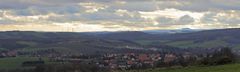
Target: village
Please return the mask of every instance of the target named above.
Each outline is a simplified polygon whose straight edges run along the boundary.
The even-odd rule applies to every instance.
[[[79,56],[73,56],[55,57],[51,57],[51,59],[50,60],[54,62],[59,62],[64,63],[68,62],[76,64],[77,63],[81,63],[92,64],[96,65],[101,68],[106,68],[116,70],[123,70],[134,69],[151,68],[158,67],[162,66],[162,67],[166,66],[179,65],[183,65],[180,63],[185,63],[191,60],[192,61],[197,60],[199,57],[188,52],[185,53],[180,55],[181,54],[167,53],[133,53],[115,54],[107,54],[99,56],[93,57],[95,56],[83,56],[85,55]]]
[[[105,68],[113,70],[119,70],[138,69],[149,68],[160,67],[164,67],[169,66],[178,65],[182,66],[183,64],[187,65],[191,60],[191,62],[202,59],[201,58],[201,57],[192,53],[188,52],[186,52],[179,54],[169,52],[169,53],[154,52],[152,53],[111,53],[100,55],[86,55],[82,54],[78,55],[68,55],[64,54],[64,55],[53,53],[45,55],[36,54],[30,55],[28,56],[38,58],[38,60],[32,61],[26,61],[22,63],[22,66],[27,67],[31,67],[45,64],[46,62],[41,58],[48,58],[49,62],[52,62],[62,64],[70,63],[75,64],[82,64],[80,63],[95,65],[99,67],[100,68]],[[16,57],[20,54],[22,54],[21,52],[13,51],[4,51],[3,53],[2,51],[0,57],[3,58]]]
[[[172,52],[149,52],[143,53],[139,52],[119,53],[110,53],[98,55],[89,55],[85,54],[73,55],[53,53],[41,55],[43,53],[33,53],[33,55],[28,55],[28,57],[33,57],[38,59],[33,60],[29,60],[22,62],[22,66],[25,67],[35,67],[41,65],[47,64],[48,63],[67,64],[81,64],[97,66],[99,68],[114,70],[123,70],[142,69],[151,68],[164,67],[179,66],[183,67],[190,66],[196,64],[209,64],[209,59],[215,59],[215,57],[221,57],[225,58],[227,55],[227,57],[231,57],[231,55],[225,54],[225,48],[220,48],[216,49],[207,49],[213,51],[212,53],[202,54],[198,54],[186,51],[180,53]],[[12,58],[16,57],[21,56],[22,53],[14,50],[12,51],[4,51],[0,53],[0,57],[3,58]],[[226,61],[219,61],[219,63],[224,62],[228,62]],[[44,51],[40,51],[45,53],[47,53]]]
[[[0,54],[0,58],[11,57],[16,57],[17,55],[17,51],[13,50],[11,51],[1,51]]]

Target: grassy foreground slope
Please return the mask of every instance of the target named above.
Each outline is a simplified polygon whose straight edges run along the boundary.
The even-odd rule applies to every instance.
[[[195,67],[181,68],[174,68],[160,69],[161,68],[157,69],[154,69],[140,70],[124,71],[122,72],[240,72],[240,64],[228,64],[226,65],[214,66],[200,67]]]

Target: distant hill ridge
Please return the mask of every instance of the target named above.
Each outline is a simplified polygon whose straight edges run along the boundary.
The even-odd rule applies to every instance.
[[[163,45],[167,45],[175,47],[186,48],[194,48],[198,47],[203,48],[208,47],[212,47],[229,46],[235,48],[239,48],[240,46],[240,28],[235,28],[233,29],[223,29],[209,30],[194,32],[187,33],[165,34],[152,34],[140,31],[130,31],[112,32],[108,32],[100,33],[102,32],[97,32],[97,34],[91,33],[87,33],[61,32],[44,32],[22,31],[12,31],[0,32],[0,48],[3,49],[27,48],[38,47],[50,48],[55,47],[62,47],[75,49],[85,47],[83,48],[88,48],[94,50],[100,50],[104,48],[114,48],[121,47],[123,48],[127,46],[140,48],[144,45],[156,46]]]

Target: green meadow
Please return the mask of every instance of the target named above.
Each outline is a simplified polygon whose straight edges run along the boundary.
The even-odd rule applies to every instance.
[[[178,68],[158,68],[154,69],[138,70],[122,71],[116,71],[119,72],[240,72],[240,64],[238,63],[234,64],[230,64],[215,66],[208,66],[200,67],[196,66],[194,67]]]
[[[36,61],[40,59],[36,57],[24,57],[20,56],[22,57],[16,57],[4,58],[0,58],[0,69],[12,69],[23,68],[22,65],[23,62],[28,61]],[[41,58],[46,62],[44,63],[49,64],[53,62],[48,62],[50,61],[46,58]]]

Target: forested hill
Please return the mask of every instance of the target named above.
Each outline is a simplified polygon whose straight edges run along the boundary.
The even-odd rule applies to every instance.
[[[185,33],[167,34],[154,34],[146,33],[138,31],[130,31],[122,32],[118,32],[103,34],[98,35],[98,37],[108,39],[119,39],[130,40],[141,44],[148,45],[159,45],[159,44],[163,45],[167,45],[184,48],[194,48],[198,47],[202,48],[221,47],[226,47],[226,46],[234,48],[239,48],[240,46],[240,29],[238,28],[235,28],[231,29],[225,29],[207,30],[195,32]]]
[[[0,32],[0,50],[8,50],[26,48],[31,48],[29,49],[36,48],[57,49],[61,51],[78,52],[85,52],[89,53],[102,52],[119,52],[115,50],[112,49],[127,48],[138,48],[140,49],[145,48],[149,48],[149,46],[162,47],[168,46],[172,47],[181,48],[205,48],[224,47],[239,48],[240,46],[240,29],[219,29],[217,30],[210,30],[195,32],[188,33],[166,34],[152,34],[144,32],[138,31],[128,31],[116,32],[112,32],[82,33],[60,32],[43,32],[21,31],[14,31]]]

